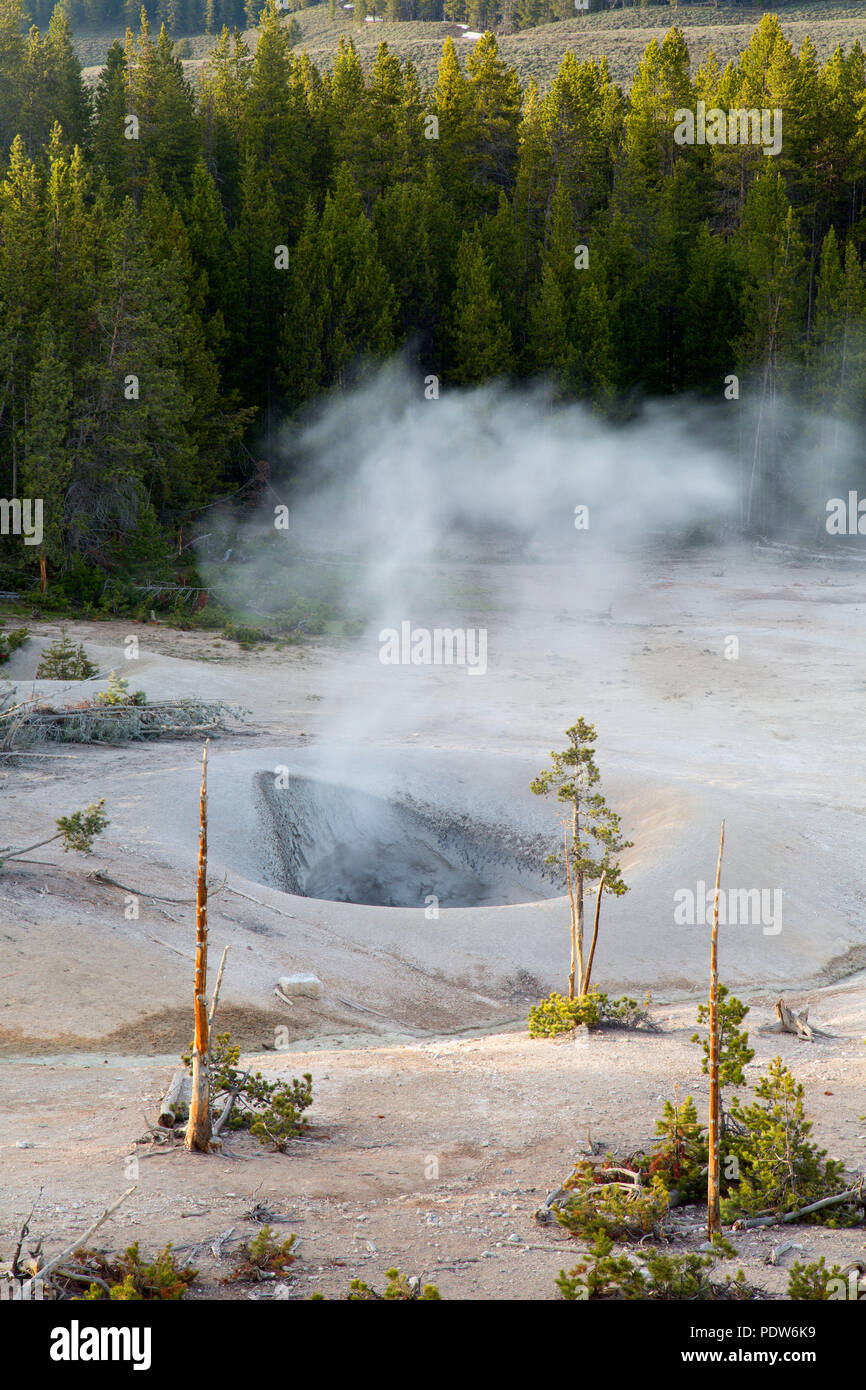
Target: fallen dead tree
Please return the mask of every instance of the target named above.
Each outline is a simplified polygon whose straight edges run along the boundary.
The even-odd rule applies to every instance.
[[[817,1037],[831,1037],[832,1035],[817,1027],[808,1023],[808,1010],[803,1010],[796,1014],[786,1005],[784,999],[780,998],[775,1005],[777,1023],[761,1026],[758,1031],[765,1034],[790,1033],[804,1040],[813,1041]]]
[[[61,1267],[73,1257],[136,1189],[137,1184],[133,1184],[97,1217],[85,1232],[64,1248],[61,1253],[46,1262],[42,1255],[42,1237],[33,1249],[28,1260],[21,1262],[21,1248],[30,1228],[39,1198],[34,1203],[29,1216],[22,1226],[7,1281],[14,1281],[16,1298],[26,1302],[34,1297],[34,1285],[40,1285],[54,1297],[58,1297],[60,1290],[54,1279],[55,1274],[70,1277]]]
[[[230,729],[229,720],[241,721],[247,712],[222,701],[202,701],[186,698],[181,700],[138,704],[131,702],[108,704],[84,702],[72,707],[55,707],[35,699],[26,701],[0,712],[0,753],[27,748],[47,742],[116,743],[165,737],[189,737],[205,732],[210,735]]]
[[[40,862],[27,860],[26,856],[34,850],[61,839],[64,851],[72,850],[85,854],[91,853],[93,841],[110,823],[104,812],[104,798],[67,816],[58,817],[55,822],[57,830],[54,834],[27,846],[20,847],[0,846],[0,870],[8,862]]]
[[[770,1214],[753,1217],[743,1217],[733,1223],[732,1230],[749,1229],[799,1221],[805,1216],[810,1215],[831,1206],[843,1203],[850,1203],[866,1206],[866,1190],[861,1179],[858,1184],[843,1191],[788,1212]]]

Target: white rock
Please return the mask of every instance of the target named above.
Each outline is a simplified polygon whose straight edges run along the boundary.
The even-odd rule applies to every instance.
[[[322,982],[314,973],[303,973],[294,975],[280,977],[277,983],[280,990],[289,997],[296,996],[303,996],[313,998],[318,998],[322,997],[324,990]]]

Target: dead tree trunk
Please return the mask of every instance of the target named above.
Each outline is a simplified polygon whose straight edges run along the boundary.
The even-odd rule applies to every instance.
[[[577,963],[577,921],[574,892],[572,882],[568,841],[567,825],[564,830],[564,855],[570,906],[571,938],[571,954],[568,998],[573,1001],[575,994],[575,979]]]
[[[181,1068],[175,1073],[171,1083],[162,1101],[157,1123],[162,1127],[169,1128],[175,1124],[178,1110],[183,1106],[188,1106],[191,1098],[191,1086],[189,1074],[185,1068]]]
[[[720,1089],[719,1080],[720,1030],[718,1010],[718,930],[720,879],[724,844],[724,820],[722,824],[715,886],[711,949],[711,964],[709,1002],[709,1127],[708,1138],[709,1159],[708,1170],[708,1214],[707,1235],[709,1240],[722,1231],[720,1208]]]
[[[575,804],[573,816],[572,849],[577,855],[577,863],[575,867],[576,927],[576,945],[578,969],[578,990],[582,995],[585,971],[584,962],[584,880],[585,874],[580,847],[580,826],[578,806]]]
[[[808,1010],[805,1009],[795,1014],[785,1003],[784,999],[780,998],[775,1005],[775,1012],[778,1020],[775,1024],[762,1026],[759,1031],[763,1033],[778,1033],[782,1032],[794,1034],[803,1040],[814,1041],[815,1037],[827,1037],[832,1036],[808,1022]]]
[[[596,902],[592,939],[581,991],[582,995],[586,995],[589,991],[594,955],[598,936],[601,901],[606,875],[604,870],[600,879]]]
[[[207,971],[207,886],[206,882],[207,860],[207,754],[208,740],[203,748],[200,806],[200,834],[196,902],[196,957],[194,1010],[195,1028],[192,1059],[192,1092],[185,1147],[192,1151],[208,1152],[211,1146],[211,1126],[209,1106],[209,1029],[206,997]]]

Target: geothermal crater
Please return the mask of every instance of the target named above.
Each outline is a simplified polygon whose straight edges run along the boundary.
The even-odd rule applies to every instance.
[[[557,896],[562,890],[555,869],[547,874],[542,866],[551,841],[536,835],[522,835],[502,825],[486,824],[465,811],[453,811],[417,802],[408,795],[390,800],[359,789],[307,776],[290,776],[287,786],[277,786],[272,774],[260,774],[257,781],[270,851],[265,877],[268,885],[300,896],[356,904],[410,908],[460,908],[524,903]]]

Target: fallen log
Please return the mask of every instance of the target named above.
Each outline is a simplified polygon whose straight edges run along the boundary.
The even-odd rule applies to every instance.
[[[732,1230],[741,1230],[793,1222],[804,1216],[838,1203],[859,1199],[863,1202],[864,1190],[861,1183],[855,1187],[787,1213],[740,1219],[734,1222]]]
[[[106,1208],[87,1230],[84,1234],[76,1237],[75,1241],[60,1254],[43,1266],[35,1271],[34,1278],[44,1281],[68,1259],[78,1248],[86,1248],[86,1244],[95,1232],[114,1212],[131,1193],[136,1190],[137,1183],[123,1192],[110,1207]]]
[[[188,1110],[192,1094],[192,1079],[185,1067],[176,1071],[169,1087],[162,1101],[157,1123],[164,1128],[172,1128],[177,1121],[177,1112],[183,1105]]]

